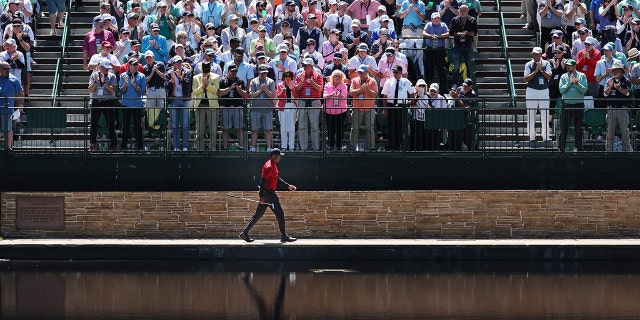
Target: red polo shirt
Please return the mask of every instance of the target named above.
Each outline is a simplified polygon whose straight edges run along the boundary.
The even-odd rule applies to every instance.
[[[277,185],[278,181],[278,169],[275,163],[270,160],[266,161],[262,168],[261,178],[267,179],[266,180],[264,187],[267,190],[276,190]]]

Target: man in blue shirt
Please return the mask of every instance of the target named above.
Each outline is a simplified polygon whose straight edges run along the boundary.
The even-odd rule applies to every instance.
[[[13,124],[12,114],[14,113],[14,107],[21,109],[22,105],[23,89],[18,78],[11,74],[8,62],[4,61],[0,61],[0,107],[2,110],[0,113],[0,127],[1,133],[6,134],[6,150],[12,150],[13,136],[12,130]]]
[[[168,58],[168,53],[167,38],[159,34],[160,28],[158,24],[152,23],[150,28],[151,34],[143,37],[141,45],[141,51],[145,52],[149,50],[154,53],[154,60],[162,62],[166,62]]]
[[[142,130],[142,122],[143,102],[142,98],[146,90],[146,78],[144,73],[138,72],[139,61],[133,58],[128,61],[129,65],[129,70],[125,73],[120,75],[120,80],[119,84],[122,95],[122,99],[121,103],[123,107],[124,120],[121,147],[121,150],[126,150],[128,141],[129,131],[132,114],[134,119],[134,131],[138,150],[143,149]]]
[[[426,83],[433,83],[434,71],[437,70],[439,77],[439,82],[440,88],[446,88],[447,70],[446,60],[445,59],[447,54],[445,44],[446,39],[449,37],[449,30],[446,24],[442,23],[440,15],[437,11],[431,14],[431,21],[426,24],[423,31],[424,43],[425,48],[427,48],[427,55],[425,53],[427,74]]]
[[[400,10],[399,17],[403,19],[403,23],[402,34],[403,37],[410,36],[415,36],[414,32],[418,29],[422,29],[424,25],[425,15],[426,9],[425,5],[422,1],[416,0],[405,0],[402,4]]]
[[[222,24],[222,13],[224,9],[224,4],[221,3],[215,0],[210,0],[203,4],[200,9],[201,13],[201,20],[203,24],[212,23],[216,29],[220,28]],[[218,30],[215,31],[219,34]]]

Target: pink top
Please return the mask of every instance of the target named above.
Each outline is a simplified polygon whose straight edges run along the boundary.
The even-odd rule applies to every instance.
[[[382,5],[378,1],[374,0],[367,1],[367,3],[361,0],[356,0],[348,7],[348,11],[353,13],[352,18],[360,20],[361,23],[360,28],[368,28],[367,20],[366,18],[368,13],[370,20],[376,19],[377,14],[377,8]]]
[[[324,94],[326,105],[326,113],[333,115],[344,113],[347,111],[347,100],[348,90],[345,84],[341,83],[336,87],[334,87],[333,82],[329,81],[325,86],[324,90]],[[326,98],[334,93],[338,92],[339,99],[331,98]]]
[[[333,56],[335,52],[339,52],[339,49],[344,47],[344,45],[339,41],[337,42],[335,46],[328,40],[324,42],[323,42],[321,51],[323,56],[323,58],[326,62],[327,63],[331,63],[333,59]]]

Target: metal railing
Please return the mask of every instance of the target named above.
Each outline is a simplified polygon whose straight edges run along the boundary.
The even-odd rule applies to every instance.
[[[515,109],[503,108],[487,108],[487,100],[480,98],[473,100],[469,108],[451,108],[453,100],[447,99],[448,109],[417,109],[410,104],[402,104],[386,108],[384,100],[376,98],[370,114],[374,128],[371,132],[364,121],[354,126],[354,110],[349,99],[346,112],[337,117],[328,117],[327,108],[333,108],[324,104],[306,109],[316,111],[308,128],[308,138],[301,140],[301,118],[303,106],[298,106],[288,132],[294,142],[294,152],[316,156],[355,154],[382,154],[406,157],[430,155],[474,154],[481,157],[503,153],[544,152],[563,156],[577,150],[603,155],[620,150],[620,144],[627,141],[625,134],[629,132],[629,148],[625,145],[623,151],[637,151],[639,144],[637,133],[640,127],[640,113],[634,108],[609,109],[605,108],[540,108],[540,114],[527,112],[525,100],[517,101],[521,107]],[[13,132],[4,131],[0,143],[6,147],[8,134],[13,134],[13,151],[20,153],[77,153],[87,155],[142,154],[166,156],[203,153],[232,156],[249,156],[254,153],[250,147],[255,147],[256,154],[274,147],[287,148],[283,143],[284,128],[280,112],[270,106],[257,109],[254,99],[238,107],[192,108],[189,101],[186,108],[174,108],[164,100],[160,109],[139,108],[142,127],[141,136],[136,136],[134,113],[127,131],[123,125],[128,108],[120,106],[115,100],[105,108],[112,111],[97,114],[88,97],[57,97],[63,107],[26,107],[26,123],[14,123]],[[626,131],[616,126],[612,136],[608,130],[607,118],[611,110],[625,110],[627,115]],[[236,110],[241,116],[241,129],[223,129],[226,113]],[[271,131],[254,127],[255,120],[261,114],[272,127]],[[572,128],[573,120],[563,127],[563,117],[577,115],[570,110],[578,111],[580,126]],[[197,124],[202,111],[213,119],[213,128],[203,121],[204,126]],[[186,115],[187,125],[183,128],[177,120],[181,109]],[[400,115],[395,122],[388,122],[391,111]],[[547,130],[543,130],[548,123],[547,112],[555,114]],[[531,130],[529,119],[533,120],[534,139],[528,134]],[[566,142],[561,139],[564,130],[568,132]],[[578,140],[576,135],[582,138],[582,146]],[[314,132],[319,139],[314,142]],[[7,111],[3,110],[3,122]],[[317,131],[311,130],[316,123]],[[187,147],[187,154],[181,149]]]

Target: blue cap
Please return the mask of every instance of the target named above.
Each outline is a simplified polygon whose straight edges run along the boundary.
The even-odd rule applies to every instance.
[[[357,71],[361,73],[364,73],[368,71],[368,66],[365,64],[363,64],[358,67]]]

